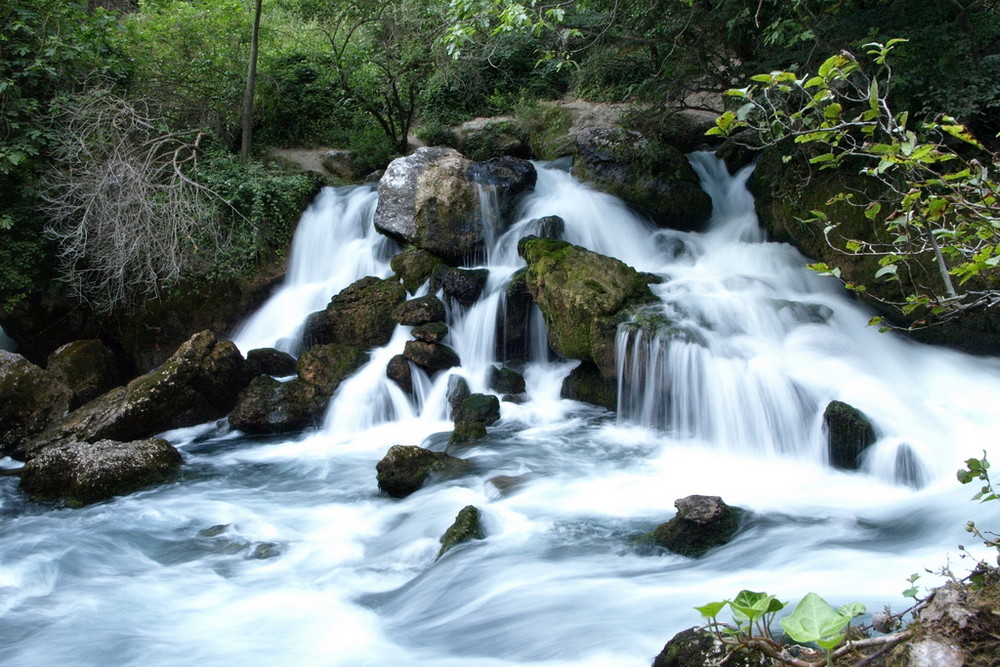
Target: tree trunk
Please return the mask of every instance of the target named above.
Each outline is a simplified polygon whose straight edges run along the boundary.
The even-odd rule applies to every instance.
[[[253,106],[255,86],[260,23],[262,0],[256,0],[254,20],[252,29],[248,69],[247,80],[241,117],[242,123],[241,160],[245,164],[249,158],[252,136]]]

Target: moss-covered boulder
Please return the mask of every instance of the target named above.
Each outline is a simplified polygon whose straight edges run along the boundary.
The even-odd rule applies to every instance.
[[[211,331],[203,331],[190,338],[159,368],[130,382],[126,386],[115,388],[74,411],[51,425],[18,450],[20,457],[31,458],[47,446],[75,441],[86,442],[108,439],[126,442],[150,437],[166,430],[199,424],[226,416],[232,410],[241,391],[251,381],[245,360],[231,341],[219,340]]]
[[[457,422],[449,438],[448,445],[463,445],[473,443],[483,439],[487,436],[487,430],[485,424],[478,422]]]
[[[441,452],[436,452],[415,446],[394,445],[376,465],[378,488],[393,498],[403,498],[420,489],[433,474],[445,476],[459,474],[467,469],[469,462]]]
[[[653,542],[675,553],[692,558],[700,557],[712,548],[730,542],[739,529],[743,510],[726,504],[717,496],[692,495],[675,501],[677,513],[671,520],[656,527],[650,535]]]
[[[153,438],[143,440],[123,442],[102,439],[92,443],[82,442],[70,442],[48,448],[26,464],[21,475],[21,489],[35,500],[64,500],[71,506],[81,506],[133,492],[147,486],[164,481],[179,470],[182,460],[179,452],[163,439]]]
[[[396,321],[401,325],[414,326],[443,321],[446,317],[446,311],[444,303],[437,297],[432,295],[428,295],[406,301],[398,307]]]
[[[633,308],[656,300],[648,286],[646,277],[620,261],[565,242],[551,239],[529,238],[519,242],[519,252],[527,261],[526,284],[533,299],[542,310],[548,329],[549,343],[554,351],[564,357],[593,361],[606,378],[615,378],[615,338],[618,324],[628,319]]]
[[[393,256],[390,261],[390,268],[402,282],[407,292],[413,294],[437,271],[447,266],[441,258],[425,250],[418,248],[411,248]]]
[[[281,382],[270,376],[260,375],[253,380],[241,394],[229,417],[230,426],[235,429],[251,435],[295,432],[319,424],[330,395],[319,387],[300,378],[285,382]]]
[[[711,215],[712,205],[710,197],[701,189],[699,177],[679,150],[661,142],[652,142],[639,132],[617,128],[594,128],[582,130],[576,137],[576,158],[573,165],[573,175],[603,191],[619,197],[641,212],[647,215],[659,225],[672,228],[694,229],[703,225]]]
[[[459,511],[453,523],[446,531],[440,539],[442,545],[438,555],[438,559],[447,552],[460,544],[474,540],[481,540],[485,538],[485,532],[482,526],[480,511],[475,506],[469,505]]]
[[[848,470],[857,470],[860,466],[860,458],[863,451],[876,441],[876,432],[869,418],[862,412],[849,404],[839,401],[832,401],[827,406],[822,417],[827,435],[829,459],[833,467]]]
[[[524,376],[513,369],[506,367],[491,367],[489,381],[490,386],[496,391],[502,394],[523,394],[526,390],[526,384]]]
[[[468,422],[475,422],[487,425],[495,423],[500,417],[500,408],[499,401],[496,396],[475,393],[468,396],[461,403],[458,410],[453,416],[453,421],[457,423]]]
[[[387,345],[396,325],[396,310],[405,299],[406,289],[396,280],[365,277],[353,283],[333,297],[325,309],[311,314],[307,319],[303,335],[306,345],[337,343],[357,346],[367,349]]]
[[[561,397],[607,408],[612,411],[617,410],[617,381],[604,376],[594,363],[585,361],[571,371],[569,375],[564,379],[561,389]]]
[[[73,391],[73,401],[74,407],[87,402],[121,383],[121,374],[118,362],[113,351],[100,340],[89,339],[75,341],[62,346],[49,355],[46,369]]]
[[[315,345],[302,354],[298,360],[296,368],[299,376],[305,381],[316,386],[328,396],[332,395],[343,381],[364,365],[369,360],[369,354],[363,347],[340,343],[331,343],[322,345]]]
[[[0,456],[11,454],[24,445],[33,437],[55,421],[65,416],[69,410],[73,395],[72,391],[53,374],[33,364],[19,354],[0,350]]]
[[[457,353],[450,347],[441,343],[437,343],[415,340],[405,342],[403,354],[407,359],[431,372],[440,370],[444,370],[461,365],[460,359]]]
[[[449,327],[443,322],[430,322],[414,327],[411,332],[413,338],[417,340],[432,343],[439,343],[449,334]]]

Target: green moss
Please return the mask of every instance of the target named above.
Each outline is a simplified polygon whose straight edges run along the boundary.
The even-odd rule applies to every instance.
[[[473,540],[480,540],[485,538],[485,533],[482,527],[480,513],[476,507],[469,505],[459,511],[454,522],[440,539],[442,546],[438,554],[438,558],[459,544]]]

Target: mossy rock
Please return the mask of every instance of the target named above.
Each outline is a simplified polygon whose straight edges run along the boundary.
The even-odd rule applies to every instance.
[[[561,391],[561,397],[603,407],[613,411],[617,410],[617,384],[615,380],[606,378],[592,362],[582,362],[564,379]]]
[[[341,382],[367,363],[370,354],[363,348],[355,345],[336,343],[322,345],[315,345],[301,355],[296,365],[297,374],[307,382],[317,386],[323,394],[330,396],[335,392]]]
[[[460,544],[474,540],[481,540],[485,538],[485,532],[482,526],[480,511],[475,506],[469,505],[459,511],[454,522],[446,531],[440,540],[442,545],[437,557],[440,558],[447,552]]]
[[[49,355],[46,369],[73,391],[74,399],[74,407],[85,403],[118,385],[123,377],[114,352],[101,341],[93,339],[75,341],[62,346]]]
[[[420,489],[428,480],[432,474],[445,475],[459,474],[467,469],[469,462],[441,452],[436,452],[415,446],[394,445],[376,465],[378,488],[393,498],[403,498]]]
[[[325,310],[311,314],[307,319],[303,335],[306,345],[337,343],[357,346],[367,349],[387,345],[396,325],[396,310],[405,299],[406,290],[398,281],[391,279],[384,280],[373,277],[365,277],[353,283],[332,298]]]
[[[52,423],[66,415],[70,407],[73,394],[71,390],[54,375],[30,362],[20,355],[0,349],[0,456],[12,453]]]
[[[253,435],[297,432],[320,423],[330,395],[319,387],[300,378],[296,378],[288,382],[281,382],[269,376],[261,375],[254,379],[242,393],[229,418],[230,425],[235,429]]]
[[[405,342],[403,354],[409,360],[431,371],[444,370],[461,365],[459,355],[451,348],[445,344],[413,340]]]
[[[483,423],[474,421],[464,421],[460,422],[456,422],[453,431],[449,437],[448,444],[453,445],[469,444],[481,440],[487,436],[487,429]]]
[[[654,543],[677,554],[692,558],[698,558],[714,547],[728,543],[738,532],[744,510],[727,505],[717,496],[693,495],[674,501],[678,511],[676,516],[669,521],[658,526],[649,535]]]
[[[441,258],[425,250],[418,248],[411,248],[392,257],[390,264],[391,269],[401,280],[407,292],[413,294],[437,271],[448,265]]]

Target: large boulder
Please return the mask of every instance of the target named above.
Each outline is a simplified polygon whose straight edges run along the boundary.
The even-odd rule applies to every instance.
[[[655,543],[675,553],[692,558],[700,557],[713,547],[727,543],[734,537],[740,526],[740,520],[744,510],[726,505],[719,496],[692,495],[675,501],[677,512],[674,518],[654,529],[650,536]]]
[[[573,165],[574,176],[622,199],[655,221],[658,225],[671,228],[696,229],[708,220],[712,209],[711,198],[700,188],[700,180],[683,154],[677,149],[660,142],[651,142],[639,132],[617,128],[595,128],[582,130],[576,137],[576,158]]]
[[[480,190],[492,191],[504,207],[506,202],[533,185],[537,176],[531,164],[515,158],[503,158],[497,162],[473,163],[452,148],[425,147],[408,156],[397,158],[389,165],[379,183],[379,200],[374,221],[377,230],[405,244],[410,244],[457,264],[481,252],[484,244],[484,231],[480,214]]]
[[[529,326],[533,302],[526,280],[526,269],[521,269],[513,275],[505,290],[502,308],[498,310],[496,326],[496,345],[495,356],[499,361],[527,361],[529,352]]]
[[[323,345],[315,345],[302,354],[297,363],[297,374],[305,381],[318,387],[323,394],[330,396],[336,391],[342,381],[350,376],[368,361],[369,355],[365,349],[359,346],[340,343],[330,343]]]
[[[525,277],[529,292],[544,314],[548,330],[549,343],[555,352],[563,357],[593,361],[607,378],[615,378],[615,338],[618,324],[628,319],[633,308],[656,300],[647,284],[647,278],[620,261],[562,241],[529,237],[520,241],[518,249],[529,265]]]
[[[461,473],[469,465],[468,461],[440,452],[436,452],[415,446],[394,445],[376,465],[378,486],[380,490],[395,498],[403,498],[420,489],[434,473],[445,476]]]
[[[397,280],[366,277],[353,283],[333,297],[325,309],[311,314],[306,321],[303,337],[307,346],[318,344],[338,343],[357,346],[367,349],[387,345],[396,325],[396,310],[405,299],[406,290]]]
[[[164,440],[157,438],[127,442],[100,440],[92,443],[82,442],[70,442],[47,448],[24,466],[21,476],[21,489],[35,500],[64,500],[71,506],[78,507],[135,491],[152,484],[162,482],[178,471],[182,460],[179,452]]]
[[[11,454],[52,423],[66,415],[69,409],[73,394],[71,390],[53,374],[33,364],[18,354],[0,350],[0,456]]]
[[[49,355],[46,369],[73,391],[74,407],[87,402],[120,384],[121,376],[117,360],[111,349],[99,340],[90,339],[75,341],[62,346]]]
[[[116,388],[91,401],[50,426],[16,451],[20,457],[32,458],[47,446],[74,441],[89,442],[106,439],[126,442],[145,438],[170,429],[195,425],[225,416],[232,410],[239,394],[250,380],[245,360],[231,341],[219,340],[211,331],[203,331],[190,338],[159,368],[133,380],[125,386]]]
[[[868,417],[855,407],[840,401],[832,401],[827,406],[822,417],[827,435],[828,451],[831,465],[836,468],[856,471],[860,466],[860,459],[862,452],[876,441],[876,432]]]
[[[267,375],[260,375],[253,380],[241,394],[229,417],[230,426],[247,434],[273,434],[299,431],[319,423],[330,395],[316,385],[297,378],[287,382],[281,382]]]

